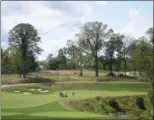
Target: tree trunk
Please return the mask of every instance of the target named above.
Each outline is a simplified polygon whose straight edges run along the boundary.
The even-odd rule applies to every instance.
[[[136,71],[134,71],[134,76],[136,76]]]
[[[112,69],[112,58],[111,56],[110,63],[110,73],[111,75],[113,70]]]
[[[23,75],[23,79],[24,78],[26,77],[25,72],[25,66],[26,68],[25,63],[25,57],[22,59],[24,59],[23,62],[23,73],[22,71]]]
[[[127,66],[126,61],[127,63],[126,58],[126,53],[124,49],[124,65],[125,77],[126,75],[126,64]]]
[[[74,47],[72,52],[73,62],[73,69],[75,69],[76,68],[75,63],[75,59],[74,61],[75,58]]]
[[[134,76],[136,76],[136,67],[134,70]]]
[[[83,76],[82,69],[82,65],[80,68],[80,76]]]
[[[73,63],[73,69],[77,68],[75,67],[75,63]]]
[[[126,75],[126,71],[127,73],[126,68],[126,59],[125,62],[125,77]]]
[[[81,61],[80,68],[80,76],[83,76],[83,72],[81,71],[83,71],[82,69],[83,65],[82,67],[83,63],[82,65],[83,60],[82,57],[83,59],[82,54],[82,46],[80,44],[80,63]]]
[[[97,53],[96,51],[95,60],[95,69],[96,77],[98,77],[98,58]]]
[[[22,42],[22,50],[23,48],[22,52],[23,66],[22,68],[23,78],[27,77],[26,76],[26,70],[25,72],[26,68],[26,57],[27,47],[26,40],[23,39]]]
[[[141,77],[142,75],[142,73],[139,69],[139,73]]]
[[[119,75],[119,69],[120,71],[119,63],[118,65],[118,77]]]

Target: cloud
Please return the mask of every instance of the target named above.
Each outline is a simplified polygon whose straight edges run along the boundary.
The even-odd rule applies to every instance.
[[[42,42],[38,45],[45,51],[40,55],[39,56],[39,60],[42,60],[46,58],[49,53],[56,55],[59,48],[66,46],[66,41],[69,39],[74,39],[74,34],[78,32],[80,27],[86,22],[92,21],[95,20],[101,21],[103,22],[104,17],[101,13],[102,4],[103,5],[108,5],[108,1],[73,1],[51,1],[53,2],[47,1],[12,1],[14,2],[8,1],[2,1],[1,8],[1,21],[2,47],[5,48],[8,46],[8,41],[7,39],[9,30],[13,28],[16,24],[23,23],[29,23],[31,24],[37,29]],[[145,31],[148,27],[152,26],[152,22],[150,21],[148,16],[140,13],[137,9],[130,9],[127,15],[130,17],[129,22],[125,27],[120,30],[114,27],[114,31],[118,32],[122,32],[126,34],[131,34],[136,37],[143,35]],[[98,6],[100,6],[98,10],[97,11]]]
[[[54,53],[52,54],[56,55],[59,48],[65,46],[68,39],[73,39],[74,34],[78,31],[80,25],[82,24],[89,19],[90,19],[91,15],[91,9],[89,5],[87,4],[75,3],[74,1],[73,3],[69,2],[61,2],[61,6],[65,6],[69,9],[65,11],[61,10],[63,9],[57,7],[53,8],[50,6],[46,6],[48,2],[39,2],[25,1],[17,2],[13,1],[15,2],[2,2],[2,31],[3,37],[7,38],[9,30],[19,23],[30,23],[35,26],[39,33],[39,36],[41,36],[41,41],[42,41],[39,45],[44,51],[40,57],[39,55],[39,60],[45,59],[49,53]],[[6,48],[8,43],[5,38],[2,41],[2,45],[5,49]],[[58,4],[55,2],[51,2],[51,6],[52,4]]]
[[[151,21],[149,20],[149,16],[142,13],[142,14],[136,9],[130,9],[128,14],[130,19],[128,24],[121,30],[121,32],[126,34],[128,35],[132,35],[136,38],[140,37],[144,35],[148,28],[153,26]]]

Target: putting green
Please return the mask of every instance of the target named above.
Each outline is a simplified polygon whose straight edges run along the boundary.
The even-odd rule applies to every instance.
[[[67,118],[67,117],[72,118],[85,118],[85,117],[87,118],[92,117],[97,117],[95,118],[100,117],[104,117],[109,118],[109,116],[105,115],[101,115],[95,114],[84,112],[64,112],[58,111],[60,112],[48,112],[42,113],[44,112],[40,113],[36,113],[32,114],[29,115],[36,116],[41,116],[54,117],[54,118],[58,117],[62,117]]]

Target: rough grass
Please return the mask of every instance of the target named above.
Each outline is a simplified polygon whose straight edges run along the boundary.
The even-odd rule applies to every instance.
[[[83,76],[79,76],[79,70],[63,70],[51,71],[53,70],[49,71],[49,70],[47,71],[42,71],[38,73],[30,73],[26,76],[31,77],[39,76],[37,77],[48,79],[52,81],[55,80],[57,82],[90,82],[95,81],[95,71],[93,70],[83,70]],[[140,81],[140,79],[134,78],[132,80],[132,77],[110,77],[104,76],[108,74],[108,72],[106,71],[100,71],[99,74],[100,79],[102,79],[102,81],[113,81],[111,82],[117,81],[121,81],[128,82],[132,81],[133,82]],[[11,84],[20,83],[21,79],[22,80],[24,79],[18,76],[20,75],[16,74],[9,74],[7,75],[2,75],[2,78],[1,83],[4,84]],[[116,74],[117,74],[117,72],[113,72]],[[119,72],[122,73],[124,72]]]
[[[108,97],[101,97],[101,96],[89,99],[81,100],[76,100],[67,102],[68,105],[73,107],[73,108],[77,109],[81,111],[92,112],[92,113],[105,114],[113,114],[117,116],[126,115],[130,119],[138,119],[143,120],[148,119],[152,119],[152,105],[150,100],[147,95],[145,96],[132,96]],[[136,100],[140,97],[141,99],[142,97],[144,101],[143,103],[145,107],[145,109],[141,109],[136,102]],[[112,104],[109,103],[114,100],[115,102],[112,102]],[[116,104],[114,103],[116,102]]]

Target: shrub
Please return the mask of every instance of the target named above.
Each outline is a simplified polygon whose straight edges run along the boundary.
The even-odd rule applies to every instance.
[[[136,105],[137,105],[139,109],[145,110],[146,109],[144,103],[144,99],[141,97],[137,97],[136,100]]]
[[[150,98],[152,105],[153,103],[153,94],[151,90],[149,91],[148,92],[149,100]]]
[[[114,108],[117,112],[120,112],[121,110],[120,106],[119,105],[119,104],[115,98],[109,100],[109,105]]]
[[[103,106],[101,106],[105,108],[105,112],[108,114],[111,113],[115,113],[116,112],[115,109],[114,110],[111,106],[105,105]]]
[[[101,100],[102,97],[100,96],[96,96],[96,100],[98,101]]]
[[[28,77],[23,80],[21,80],[21,83],[43,83],[54,84],[55,82],[55,81],[47,78],[35,77]]]
[[[112,76],[112,77],[116,76],[113,72],[106,75],[108,76]]]

